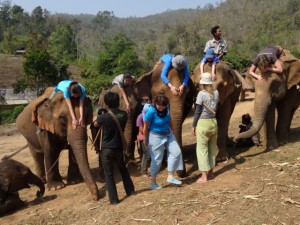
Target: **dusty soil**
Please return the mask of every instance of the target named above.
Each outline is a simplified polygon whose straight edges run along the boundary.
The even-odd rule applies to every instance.
[[[108,204],[108,199],[104,184],[99,181],[97,155],[91,150],[91,143],[89,143],[88,150],[90,166],[96,179],[101,196],[100,201],[93,201],[84,183],[68,186],[58,191],[47,191],[42,199],[35,199],[36,187],[20,191],[20,197],[27,203],[27,207],[0,218],[0,224],[110,224],[244,224],[300,224],[300,157],[299,152],[300,130],[299,110],[297,110],[292,126],[292,130],[289,143],[273,151],[265,152],[263,147],[253,147],[249,149],[237,149],[229,148],[232,157],[227,163],[219,163],[215,169],[216,178],[204,184],[195,183],[201,173],[197,170],[195,150],[195,137],[191,134],[192,112],[185,122],[183,135],[184,145],[183,149],[185,161],[189,176],[183,179],[183,185],[179,187],[169,185],[165,182],[166,178],[166,170],[161,171],[158,178],[159,183],[163,185],[163,189],[148,191],[149,180],[139,176],[139,157],[136,158],[137,165],[133,164],[128,165],[137,192],[136,196],[126,197],[120,177],[116,176],[119,196],[121,203],[113,206]],[[0,158],[26,145],[24,138],[17,132],[14,124],[0,127]],[[247,101],[238,103],[231,120],[229,131],[229,135],[232,136],[237,133],[241,115],[247,112],[253,115],[253,94],[247,95]],[[29,166],[34,172],[34,165],[28,149],[25,149],[13,158]],[[66,177],[67,161],[67,153],[63,152],[60,159],[60,169],[62,176]]]

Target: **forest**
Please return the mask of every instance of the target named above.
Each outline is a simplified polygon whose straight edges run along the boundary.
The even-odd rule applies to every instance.
[[[227,0],[215,5],[209,4],[201,8],[173,10],[158,14],[139,18],[138,17],[120,18],[114,16],[114,12],[106,11],[100,11],[95,15],[88,15],[52,14],[47,10],[38,6],[31,12],[26,12],[21,6],[13,4],[9,0],[0,2],[0,54],[15,54],[16,50],[27,50],[23,65],[25,76],[19,79],[14,87],[17,93],[28,88],[42,92],[47,86],[54,85],[59,81],[70,77],[68,70],[68,65],[77,65],[83,68],[80,79],[86,87],[89,95],[97,95],[103,87],[109,85],[115,75],[128,71],[137,77],[149,71],[157,60],[165,53],[184,54],[187,58],[191,72],[202,56],[206,41],[212,38],[210,31],[214,25],[221,25],[222,35],[229,45],[228,53],[223,59],[229,62],[236,70],[243,70],[249,66],[254,56],[263,48],[269,45],[280,45],[284,48],[288,49],[300,59],[300,0]]]

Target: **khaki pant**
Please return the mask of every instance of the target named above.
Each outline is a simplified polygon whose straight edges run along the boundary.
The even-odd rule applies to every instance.
[[[196,130],[196,135],[197,145],[196,149],[198,165],[200,171],[208,171],[214,168],[216,164],[216,157],[218,153],[217,140],[217,133],[218,131],[217,122],[215,118],[211,119],[199,119],[198,122]]]

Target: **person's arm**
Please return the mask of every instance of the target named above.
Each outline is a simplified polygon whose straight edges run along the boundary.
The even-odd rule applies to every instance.
[[[267,71],[273,72],[279,74],[281,74],[283,71],[282,66],[279,60],[276,60],[274,64],[274,67],[269,67],[268,66]]]
[[[76,118],[72,105],[70,98],[65,98],[67,105],[69,109],[70,115],[71,113],[72,123],[72,128],[75,129],[76,129],[78,123],[76,119]]]
[[[205,62],[204,64],[201,60],[200,67],[200,74],[202,75],[203,74],[204,66]]]
[[[164,62],[164,64],[161,74],[161,78],[164,84],[168,86],[173,94],[176,95],[178,94],[176,87],[172,85],[167,77],[168,72],[172,64],[171,59],[170,61]]]
[[[253,64],[252,64],[249,70],[249,74],[255,78],[259,81],[262,82],[264,81],[264,79],[261,75],[257,75],[254,71],[255,71],[257,67]]]
[[[196,127],[199,119],[202,113],[203,107],[202,105],[196,104],[195,112],[194,114],[194,118],[192,126],[192,131],[193,135],[196,135]]]
[[[188,68],[187,64],[184,68],[184,79],[182,85],[178,88],[179,90],[179,95],[180,97],[183,93],[184,88],[187,86],[189,79],[189,75]]]
[[[125,102],[126,106],[126,110],[125,111],[129,114],[131,110],[131,107],[127,96],[123,87],[119,86],[120,92]]]
[[[148,121],[144,121],[143,133],[144,135],[144,144],[147,145],[148,145],[149,141],[149,131],[148,126],[149,128],[149,122]]]
[[[78,121],[78,125],[80,125],[84,126],[85,124],[84,125],[83,114],[83,110],[84,102],[84,98],[80,98],[79,107],[80,113],[80,117]]]
[[[216,62],[213,62],[212,65],[212,80],[214,81],[216,78],[215,72],[216,66]]]

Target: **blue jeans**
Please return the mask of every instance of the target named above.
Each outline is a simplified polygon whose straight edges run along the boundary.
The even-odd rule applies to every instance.
[[[149,137],[149,145],[148,145],[151,157],[151,161],[150,170],[151,176],[157,176],[161,166],[164,154],[165,148],[167,151],[167,166],[168,172],[173,172],[176,170],[182,170],[183,168],[183,160],[181,150],[179,145],[172,131],[170,133],[166,135],[162,135],[156,134],[150,132]]]

